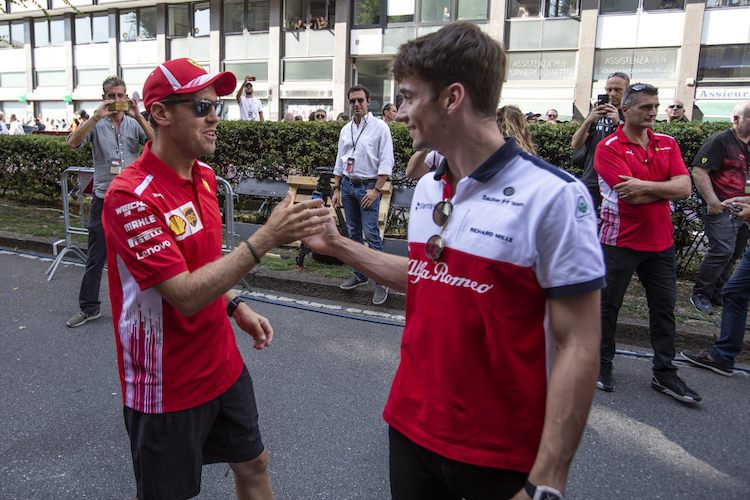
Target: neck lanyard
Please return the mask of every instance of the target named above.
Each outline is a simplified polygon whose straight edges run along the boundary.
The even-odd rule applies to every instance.
[[[355,152],[357,144],[368,123],[368,121],[363,118],[364,122],[360,130],[356,140],[356,142],[354,138],[354,126],[356,122],[352,119],[352,125],[351,132],[352,136],[353,152]]]

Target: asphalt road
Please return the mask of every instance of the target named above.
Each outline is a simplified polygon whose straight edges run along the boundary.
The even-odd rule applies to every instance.
[[[49,283],[44,274],[50,261],[33,256],[0,250],[2,276],[0,313],[0,499],[132,499],[135,488],[122,410],[111,315],[103,282],[103,318],[75,329],[66,328],[65,321],[77,311],[77,298],[83,267],[63,264]],[[387,428],[380,415],[398,362],[402,312],[364,308],[307,297],[278,296],[268,291],[257,291],[252,306],[271,320],[276,332],[273,347],[257,353],[245,333],[237,332],[238,345],[254,380],[265,443],[269,451],[271,479],[277,499],[388,499]],[[567,499],[614,499],[625,498],[750,499],[750,376],[741,372],[728,379],[687,365],[679,372],[705,399],[697,406],[684,405],[649,388],[650,359],[621,355],[615,359],[616,392],[597,392],[589,423],[570,474]],[[201,499],[234,498],[233,480],[226,464],[204,467]],[[393,324],[356,320],[347,316],[371,318]],[[301,308],[325,310],[326,314]]]

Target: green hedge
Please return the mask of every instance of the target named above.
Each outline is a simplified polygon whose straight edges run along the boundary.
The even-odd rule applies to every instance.
[[[319,166],[334,166],[337,150],[338,138],[343,122],[263,122],[223,121],[219,123],[216,152],[202,159],[213,166],[218,175],[228,179],[240,176],[254,176],[260,179],[285,180],[288,175],[309,175]],[[15,197],[27,201],[38,199],[45,202],[60,198],[60,173],[70,166],[92,166],[90,146],[74,150],[67,146],[63,137],[1,135],[0,140],[0,193],[11,191]],[[531,124],[531,132],[538,147],[539,156],[552,164],[580,176],[580,171],[571,165],[571,137],[580,124],[568,123],[555,126],[540,124]],[[685,160],[688,165],[707,136],[731,125],[726,122],[656,124],[655,131],[675,136],[681,148]],[[416,183],[403,177],[409,159],[413,153],[411,140],[407,128],[401,123],[391,123],[391,129],[394,141],[395,164],[393,182],[410,186]]]

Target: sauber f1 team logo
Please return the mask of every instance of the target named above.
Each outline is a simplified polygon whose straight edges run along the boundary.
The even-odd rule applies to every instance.
[[[192,202],[188,202],[178,208],[164,214],[166,223],[174,235],[176,240],[180,241],[193,234],[203,229],[203,225]]]

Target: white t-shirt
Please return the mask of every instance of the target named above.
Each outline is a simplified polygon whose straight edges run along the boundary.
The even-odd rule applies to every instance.
[[[258,98],[241,96],[240,104],[240,119],[250,121],[258,121],[260,117],[260,113],[264,110],[261,102]]]
[[[16,120],[10,124],[9,134],[12,135],[25,135],[25,133],[22,124],[18,121]]]
[[[427,164],[431,171],[435,170],[442,162],[444,158],[438,151],[434,150],[429,152],[424,161],[425,164]]]

